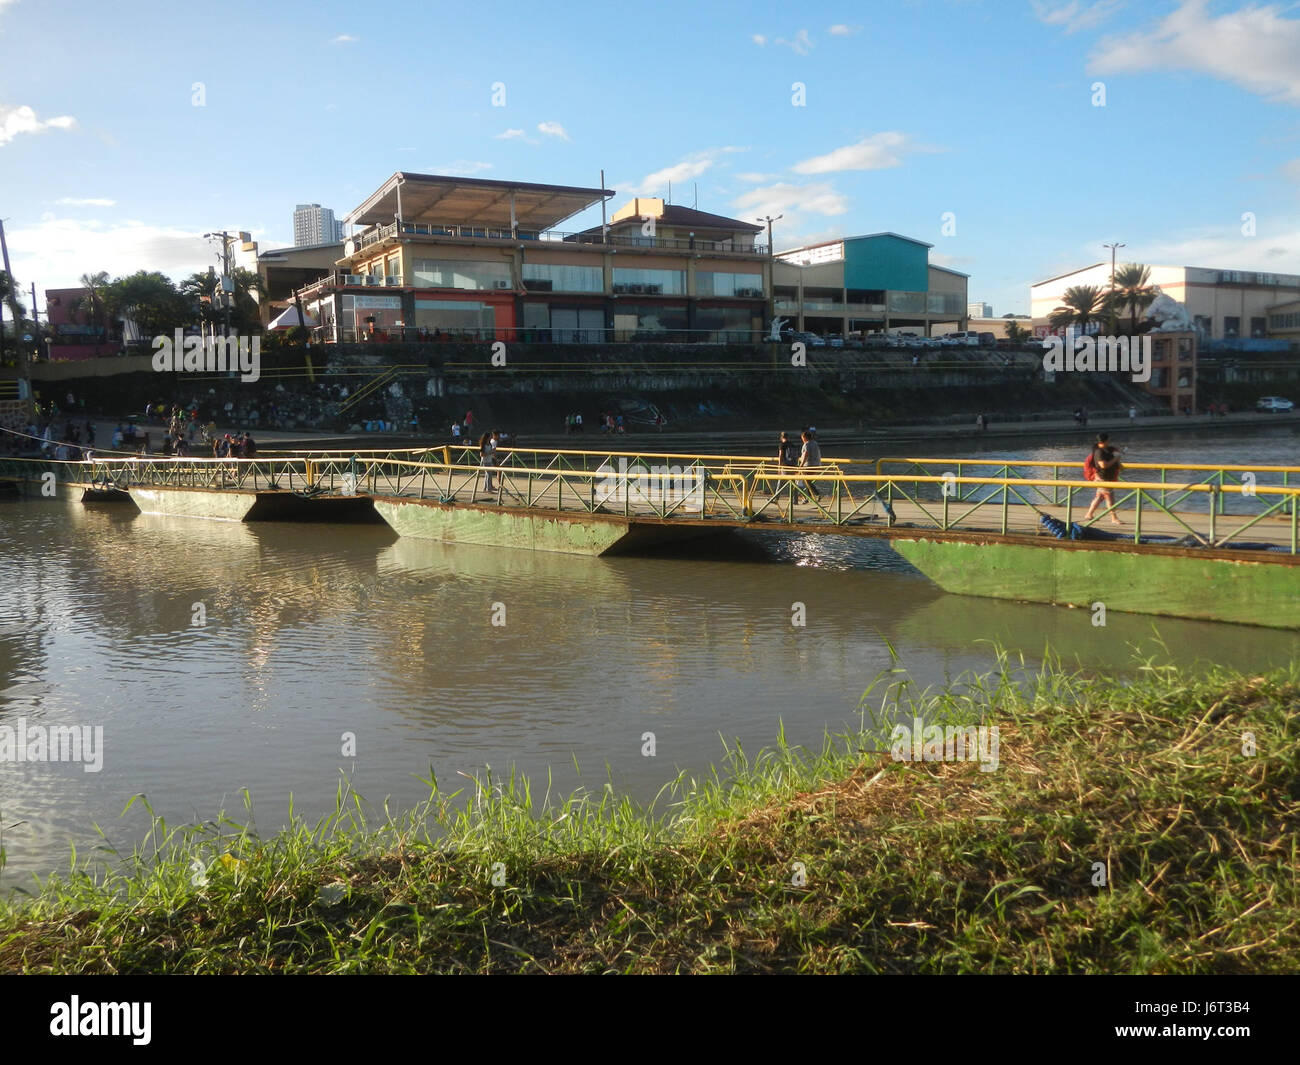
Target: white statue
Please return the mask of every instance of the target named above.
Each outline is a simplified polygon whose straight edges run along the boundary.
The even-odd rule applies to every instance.
[[[768,340],[779,342],[781,339],[780,333],[782,328],[788,323],[789,319],[780,317],[776,317],[772,321]]]
[[[1153,323],[1150,332],[1191,332],[1194,326],[1185,306],[1164,293],[1159,293],[1146,310],[1146,318]]]

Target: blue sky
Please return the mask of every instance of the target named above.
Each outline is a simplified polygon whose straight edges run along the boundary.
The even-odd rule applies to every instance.
[[[1028,311],[1028,283],[1106,258],[1103,242],[1122,240],[1121,259],[1300,273],[1300,4],[1051,0],[881,0],[869,3],[665,3],[652,7],[494,2],[490,4],[227,2],[210,4],[120,0],[109,6],[57,0],[0,0],[0,202],[16,278],[25,288],[69,286],[83,271],[158,268],[178,278],[213,261],[201,233],[220,228],[251,230],[263,249],[292,242],[291,214],[297,202],[319,202],[344,214],[397,169],[591,186],[602,168],[619,204],[634,194],[663,195],[707,210],[747,219],[778,213],[777,249],[838,235],[891,230],[933,243],[932,261],[971,274],[970,297],[992,303],[996,314]],[[598,221],[598,212],[565,223],[570,230]],[[492,106],[496,82],[505,84],[505,107]]]

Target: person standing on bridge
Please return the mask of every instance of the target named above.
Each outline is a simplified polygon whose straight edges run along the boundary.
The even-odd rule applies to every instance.
[[[798,465],[805,470],[810,469],[821,468],[821,455],[819,446],[814,438],[812,429],[806,429],[801,433],[802,447]],[[800,485],[812,501],[820,502],[821,494],[814,482],[806,478]]]
[[[797,445],[789,439],[788,433],[783,431],[780,436],[778,447],[778,452],[776,457],[778,466],[783,467],[795,467],[799,465],[799,453]]]
[[[481,463],[485,470],[485,490],[490,494],[493,490],[493,469],[495,465],[495,455],[497,436],[494,432],[485,432],[480,439],[479,443]]]
[[[1115,506],[1112,490],[1109,486],[1118,481],[1122,467],[1117,449],[1109,445],[1109,434],[1101,433],[1098,437],[1089,457],[1096,472],[1095,480],[1099,481],[1099,486],[1085,516],[1085,521],[1091,520],[1099,505],[1104,501],[1108,509]],[[1112,512],[1110,516],[1111,525],[1122,525],[1118,517]]]

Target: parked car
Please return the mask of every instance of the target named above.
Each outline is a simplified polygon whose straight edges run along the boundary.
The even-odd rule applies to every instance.
[[[950,338],[959,346],[979,346],[980,341],[978,332],[968,331],[958,331],[946,335]]]
[[[986,347],[996,347],[997,338],[993,332],[981,332],[977,334],[979,346]]]
[[[1262,412],[1285,413],[1293,411],[1294,406],[1293,402],[1286,398],[1275,396],[1265,396],[1256,401],[1256,410]]]
[[[829,347],[836,348],[843,348],[845,345],[845,340],[841,335],[835,334],[831,334],[826,338],[826,342]]]

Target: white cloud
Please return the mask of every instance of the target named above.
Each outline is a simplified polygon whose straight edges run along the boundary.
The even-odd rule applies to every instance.
[[[765,46],[767,42],[766,36],[762,34],[753,34],[750,39],[757,45],[761,47]]]
[[[110,225],[101,221],[42,216],[40,223],[7,230],[14,274],[29,286],[34,280],[39,289],[75,286],[83,273],[105,270],[115,277],[141,270],[159,270],[176,279],[206,268],[214,262],[212,245],[201,237],[204,227],[187,230],[179,227],[151,225],[136,221]]]
[[[845,214],[849,209],[848,200],[828,182],[800,185],[784,182],[780,182],[749,190],[732,201],[736,217],[748,221],[767,216],[783,216],[774,233],[774,242],[780,247],[790,247],[813,239],[805,229],[809,224],[805,216],[810,214],[831,217]]]
[[[830,27],[828,31],[831,36],[849,36],[857,34],[861,30],[861,26],[851,26],[844,24],[835,24]]]
[[[544,135],[560,139],[571,142],[571,138],[560,123],[547,121],[538,124],[537,130]]]
[[[892,168],[901,165],[903,155],[914,152],[937,150],[930,147],[917,144],[906,134],[896,131],[885,131],[865,138],[857,143],[839,148],[823,155],[804,160],[794,165],[793,170],[801,174],[816,174],[850,170],[872,170]]]
[[[512,128],[506,130],[499,134],[494,135],[494,139],[501,139],[505,140],[514,139],[527,139],[526,131],[522,129],[516,129]]]
[[[1283,165],[1282,170],[1284,175],[1290,179],[1300,182],[1300,157],[1289,161]]]
[[[1039,0],[1031,0],[1035,15],[1044,25],[1062,27],[1067,34],[1072,34],[1081,29],[1090,28],[1099,24],[1111,15],[1119,5],[1119,0],[1097,0],[1091,3],[1081,3],[1077,0],[1071,0],[1067,3],[1048,4]]]
[[[493,164],[488,162],[459,159],[450,163],[438,164],[431,168],[430,173],[452,176],[469,176],[492,168]]]
[[[341,34],[331,39],[330,44],[346,44],[358,42],[359,38],[348,34]]]
[[[1257,237],[1242,237],[1239,226],[1230,225],[1210,228],[1165,241],[1145,242],[1135,247],[1133,255],[1125,257],[1130,261],[1215,268],[1286,273],[1300,273],[1300,218],[1280,220],[1266,227],[1261,225]]]
[[[71,129],[76,127],[76,119],[70,116],[58,116],[44,121],[38,120],[35,111],[29,106],[6,107],[0,104],[0,146],[5,145],[21,134],[41,132],[50,129]]]
[[[780,174],[770,174],[759,172],[739,172],[734,175],[737,180],[749,184],[758,184],[771,181],[775,181],[779,178]]]
[[[1103,39],[1091,57],[1090,70],[1097,73],[1136,72],[1160,69],[1195,71],[1228,81],[1267,99],[1300,105],[1300,19],[1282,17],[1280,6],[1250,6],[1218,16],[1208,14],[1206,0],[1187,0],[1149,31]]]
[[[55,201],[56,205],[71,206],[87,206],[110,207],[115,206],[116,201],[105,198],[91,198],[61,197]]]
[[[651,195],[666,190],[669,183],[682,183],[701,176],[720,163],[726,155],[747,150],[737,146],[724,146],[693,153],[677,163],[663,168],[645,176],[639,182],[625,183],[634,194]]]
[[[776,38],[773,43],[789,47],[800,55],[807,55],[815,47],[806,29],[800,29],[792,39]]]

